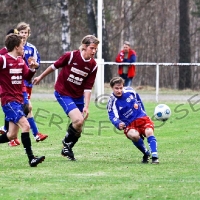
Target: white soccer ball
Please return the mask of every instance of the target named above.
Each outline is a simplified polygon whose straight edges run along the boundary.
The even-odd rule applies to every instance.
[[[171,115],[171,109],[165,104],[160,104],[156,106],[154,110],[154,115],[156,119],[160,121],[164,121],[168,120]]]

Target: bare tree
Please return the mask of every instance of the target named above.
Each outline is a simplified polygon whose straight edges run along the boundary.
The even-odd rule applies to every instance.
[[[189,0],[180,0],[179,3],[179,12],[180,16],[179,29],[179,62],[182,63],[189,63],[191,62],[191,58],[190,39],[190,26],[189,7]],[[179,69],[179,89],[182,89],[191,88],[191,67],[189,66],[180,66]]]
[[[63,52],[69,51],[70,49],[70,24],[68,8],[68,1],[66,0],[62,0],[60,1],[61,7],[61,16],[62,32],[62,44]]]

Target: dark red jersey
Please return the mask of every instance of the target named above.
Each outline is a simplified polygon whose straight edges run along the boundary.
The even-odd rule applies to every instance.
[[[1,101],[2,106],[10,102],[15,101],[20,102],[18,103],[23,103],[22,86],[23,88],[23,80],[27,80],[29,81],[31,79],[35,72],[32,72],[27,66],[24,61],[22,57],[13,58],[9,53],[2,56],[0,56],[0,84],[2,88]]]
[[[58,78],[55,85],[55,90],[62,95],[67,96],[69,96],[73,98],[78,98],[82,96],[83,96],[85,90],[87,90],[91,91],[92,87],[93,87],[97,71],[97,66],[96,61],[92,58],[88,60],[85,60],[82,56],[79,50],[75,50],[77,51],[67,52],[62,56],[54,63],[54,67],[58,69],[58,68],[62,68],[58,76]]]
[[[4,48],[0,49],[0,55],[6,55],[4,54],[8,53],[7,48],[6,47],[2,47]]]

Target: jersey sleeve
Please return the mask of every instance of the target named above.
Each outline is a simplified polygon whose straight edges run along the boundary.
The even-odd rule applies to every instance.
[[[119,121],[119,117],[118,113],[117,108],[114,102],[115,101],[113,97],[111,96],[109,99],[107,106],[107,110],[109,119],[114,126],[118,129],[120,130],[119,127],[119,123],[123,122],[120,120]]]
[[[136,93],[136,99],[139,105],[141,106],[142,110],[146,112],[145,109],[144,105],[138,93]]]
[[[67,65],[68,65],[68,63],[70,59],[71,52],[67,52],[64,54],[53,64],[56,69],[61,68]]]

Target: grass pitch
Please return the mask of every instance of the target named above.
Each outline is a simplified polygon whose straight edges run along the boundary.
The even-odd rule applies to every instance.
[[[124,135],[122,132],[116,130],[108,120],[107,113],[104,105],[97,105],[91,102],[89,119],[85,124],[82,136],[74,149],[75,156],[77,160],[76,162],[70,161],[60,155],[62,146],[61,141],[64,137],[67,125],[70,122],[56,101],[44,101],[32,100],[36,122],[40,131],[49,135],[48,139],[42,142],[36,143],[31,135],[34,154],[39,156],[46,155],[46,160],[35,168],[29,167],[27,158],[23,149],[22,145],[15,147],[10,147],[6,144],[0,144],[0,200],[7,200],[69,200],[107,200],[111,199],[115,200],[130,199],[138,200],[149,199],[160,200],[165,199],[184,200],[199,199],[200,195],[200,169],[199,165],[200,161],[199,155],[200,147],[199,143],[200,133],[199,129],[200,105],[196,103],[167,103],[170,107],[172,111],[172,117],[165,123],[155,121],[155,135],[157,139],[160,165],[141,164],[142,155]],[[157,103],[144,103],[149,116],[153,116],[153,110]],[[0,111],[0,121],[2,125],[4,116]]]

